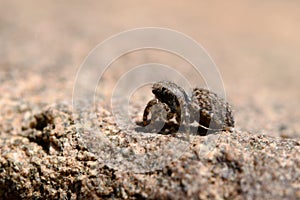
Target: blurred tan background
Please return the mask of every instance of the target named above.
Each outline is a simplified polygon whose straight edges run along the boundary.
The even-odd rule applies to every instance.
[[[218,66],[223,78],[227,97],[235,109],[237,128],[250,131],[254,133],[285,137],[300,137],[300,129],[299,125],[300,113],[299,103],[300,97],[299,87],[300,61],[300,22],[300,1],[281,1],[277,0],[261,1],[256,0],[223,2],[217,1],[117,1],[9,1],[0,0],[0,97],[2,101],[14,99],[20,99],[32,102],[49,104],[53,102],[68,100],[72,99],[72,88],[77,70],[87,55],[96,45],[112,35],[128,29],[148,26],[163,27],[173,29],[189,35],[204,46]],[[137,54],[123,58],[127,63],[136,65],[138,59],[143,60],[145,55]]]

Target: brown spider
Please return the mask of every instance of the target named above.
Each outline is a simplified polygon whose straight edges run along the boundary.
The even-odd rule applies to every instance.
[[[231,130],[234,126],[234,121],[230,105],[214,93],[206,89],[196,88],[193,91],[190,99],[183,89],[174,83],[169,81],[161,81],[153,84],[152,91],[156,98],[148,102],[143,115],[143,126],[147,126],[154,121],[161,120],[165,123],[162,132],[176,132],[182,124],[189,125],[194,122],[198,122],[198,132],[205,130]],[[151,112],[151,119],[148,121],[148,117]]]

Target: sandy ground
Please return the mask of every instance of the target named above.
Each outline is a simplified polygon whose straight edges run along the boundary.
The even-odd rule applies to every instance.
[[[245,199],[278,198],[295,199],[299,198],[300,166],[299,146],[300,130],[299,121],[300,79],[298,78],[300,61],[300,26],[299,1],[233,1],[225,3],[192,1],[187,2],[159,1],[144,2],[136,1],[87,1],[83,3],[79,1],[60,2],[48,1],[1,1],[0,3],[0,142],[1,184],[0,197],[23,198],[80,198],[176,198],[185,197],[206,199],[211,198],[221,199],[228,198]],[[203,45],[218,66],[223,80],[227,99],[233,106],[237,130],[233,133],[219,132],[220,141],[215,150],[206,158],[189,155],[189,151],[180,159],[164,167],[160,173],[139,175],[132,172],[121,172],[105,163],[105,158],[101,157],[99,166],[95,172],[91,172],[99,155],[90,148],[86,149],[77,144],[80,138],[74,131],[71,114],[72,93],[77,71],[90,51],[98,44],[114,34],[133,28],[151,26],[167,28],[176,30],[188,35]],[[113,88],[121,75],[133,66],[149,62],[165,63],[185,73],[189,73],[190,65],[173,55],[152,50],[131,53],[122,57],[111,65],[111,69],[105,76],[103,84],[98,90],[104,94]],[[98,117],[102,124],[102,128],[111,133],[118,145],[123,136],[116,128],[108,111],[104,111]],[[47,166],[49,160],[72,158],[76,153],[76,158],[71,164],[59,163],[56,170],[51,166],[49,171],[60,172],[50,179],[50,172],[42,174],[38,166]],[[13,167],[26,154],[28,160],[22,164],[28,170],[37,171],[45,180],[26,179],[29,175]],[[140,115],[144,106],[152,95],[147,87],[135,105]],[[174,140],[159,135],[154,137],[155,144]],[[33,116],[41,113],[55,120],[41,120]],[[204,138],[198,138],[191,151],[203,142]],[[77,167],[82,172],[64,172]],[[33,153],[26,153],[24,146],[32,148]],[[70,146],[61,151],[57,146]],[[40,185],[47,183],[48,186],[41,190]],[[54,181],[55,177],[61,177],[63,181]],[[193,182],[191,177],[198,177],[198,181]],[[44,137],[47,132],[54,137]],[[69,149],[76,144],[74,152]],[[51,114],[47,113],[48,108],[52,109]],[[62,136],[69,139],[62,142]],[[92,190],[94,195],[86,196]],[[229,186],[220,187],[221,183]],[[209,189],[204,193],[204,186]],[[185,164],[192,168],[186,169]],[[63,183],[70,186],[62,187]],[[77,175],[84,174],[84,178]]]

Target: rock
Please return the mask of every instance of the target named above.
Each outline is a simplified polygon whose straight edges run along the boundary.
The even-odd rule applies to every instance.
[[[115,167],[109,167],[109,163],[105,163],[83,145],[81,136],[77,133],[75,125],[71,123],[73,117],[65,109],[58,109],[54,107],[51,111],[51,118],[48,109],[41,111],[35,126],[31,122],[21,136],[4,133],[0,139],[1,148],[0,161],[0,199],[39,199],[43,198],[50,199],[100,199],[104,198],[127,199],[145,198],[156,199],[164,199],[169,198],[176,199],[191,198],[198,199],[253,199],[257,197],[267,199],[294,199],[300,197],[299,189],[300,167],[300,146],[299,141],[292,139],[283,139],[257,135],[247,132],[218,132],[218,142],[214,149],[201,158],[198,153],[206,136],[195,136],[189,148],[177,159],[157,170],[142,173],[134,170],[120,170]],[[120,137],[119,140],[126,140],[134,142],[129,136],[121,132],[115,134],[110,137]],[[147,145],[165,145],[157,142],[167,136],[157,134],[157,139]],[[123,145],[121,141],[115,144]],[[44,118],[41,123],[38,119]],[[44,126],[36,125],[40,123]],[[69,125],[62,128],[65,124]],[[136,140],[140,142],[144,140]]]

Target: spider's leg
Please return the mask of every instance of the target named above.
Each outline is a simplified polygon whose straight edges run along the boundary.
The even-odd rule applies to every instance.
[[[165,120],[169,121],[173,118],[174,118],[175,113],[171,112],[168,112],[167,115],[167,119]]]
[[[176,122],[180,125],[182,123],[181,118],[181,114],[182,116],[180,105],[179,107],[176,111],[176,118],[175,116]]]
[[[149,124],[148,120],[148,116],[151,110],[151,107],[157,104],[158,102],[158,100],[156,99],[151,99],[153,100],[149,101],[145,109],[144,108],[143,119],[143,125],[145,126]]]

